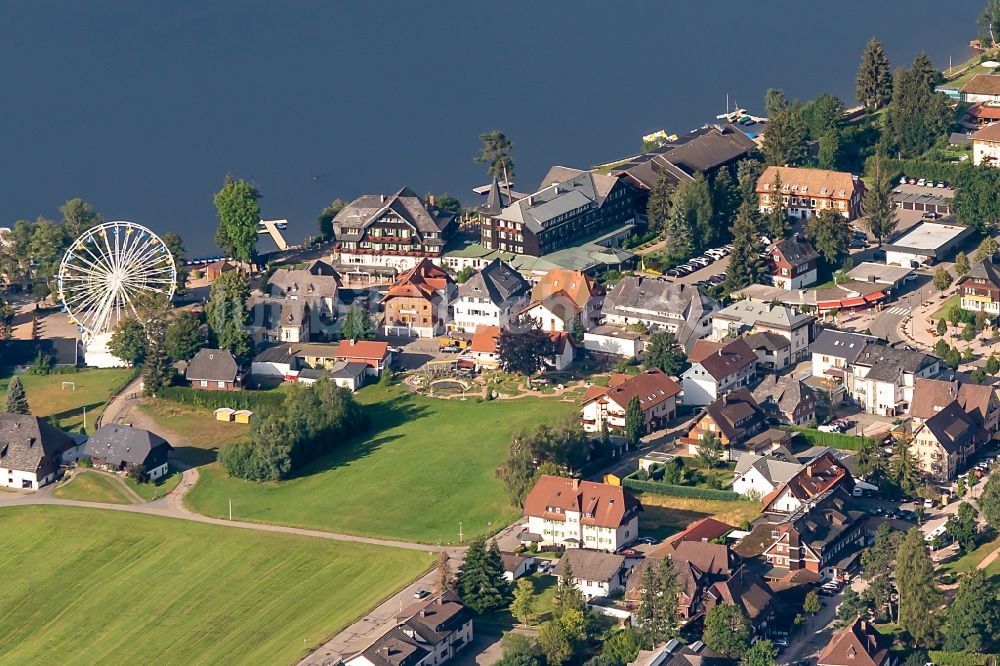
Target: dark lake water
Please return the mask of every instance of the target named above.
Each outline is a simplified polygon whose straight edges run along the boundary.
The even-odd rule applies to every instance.
[[[293,240],[315,231],[315,214],[333,199],[412,186],[417,191],[449,192],[471,204],[471,188],[485,181],[483,169],[473,163],[480,132],[498,127],[513,137],[519,189],[532,189],[552,163],[583,167],[629,154],[649,131],[685,132],[723,113],[727,97],[759,113],[765,88],[773,86],[806,100],[826,90],[852,101],[857,63],[866,40],[874,34],[884,42],[894,67],[924,49],[940,67],[966,58],[982,0],[844,0],[834,3],[797,0],[620,2],[577,0],[490,3],[459,0],[422,2],[244,1],[74,2],[2,0],[0,8],[0,227],[37,215],[56,216],[59,202],[82,195],[110,219],[132,219],[161,232],[174,229],[184,237],[190,254],[212,253],[215,213],[210,199],[228,171],[255,181],[261,190],[264,216],[289,219]]]

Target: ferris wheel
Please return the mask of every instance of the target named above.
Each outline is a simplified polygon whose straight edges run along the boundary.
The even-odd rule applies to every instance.
[[[166,245],[157,235],[144,226],[126,221],[104,222],[83,233],[66,251],[61,262],[58,275],[58,296],[72,319],[82,330],[86,340],[111,332],[121,318],[135,314],[135,298],[143,293],[173,295],[176,285],[177,273],[173,257]]]

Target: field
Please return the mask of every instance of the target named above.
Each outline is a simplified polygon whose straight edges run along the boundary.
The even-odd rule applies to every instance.
[[[754,520],[761,512],[760,502],[750,501],[731,501],[709,500],[675,497],[646,493],[638,495],[644,509],[639,518],[640,534],[662,539],[681,531],[693,522],[710,516],[734,526],[739,527],[744,520]]]
[[[960,304],[960,296],[955,294],[946,299],[938,309],[929,318],[930,322],[935,322],[942,317],[947,318],[952,307]]]
[[[16,575],[8,578],[0,602],[0,628],[6,637],[0,647],[1,663],[43,663],[55,660],[62,664],[126,663],[224,663],[269,664],[292,663],[429,567],[430,554],[288,535],[266,533],[104,510],[36,506],[0,509],[0,527],[6,536],[0,546],[0,557]]]
[[[58,498],[85,501],[118,504],[133,504],[130,496],[126,494],[125,489],[120,480],[107,473],[84,470],[76,474],[70,482],[62,483],[53,491],[53,495]]]
[[[247,436],[249,425],[232,422],[224,422],[216,420],[211,409],[187,405],[165,400],[148,399],[139,405],[140,411],[168,431],[179,436],[188,446],[182,446],[173,442],[176,455],[192,465],[201,465],[215,461],[217,449],[226,443]]]
[[[45,375],[22,373],[18,375],[25,388],[32,413],[36,416],[54,416],[60,428],[70,431],[80,431],[83,425],[83,410],[85,406],[88,432],[92,432],[97,417],[103,410],[105,403],[113,390],[120,387],[133,371],[129,368],[117,369],[90,369],[72,373],[60,373]],[[0,378],[0,392],[6,392],[10,377],[6,376]],[[69,387],[63,388],[62,382],[74,382],[75,390]]]
[[[374,428],[365,438],[344,443],[342,449],[313,463],[295,478],[277,483],[258,483],[229,478],[216,465],[200,468],[201,479],[185,500],[193,510],[213,516],[227,516],[230,498],[235,518],[430,543],[457,543],[460,523],[466,537],[503,526],[519,515],[508,503],[494,470],[505,456],[513,432],[572,412],[574,404],[544,399],[497,400],[484,402],[433,399],[411,394],[405,387],[370,386],[357,393],[358,400],[368,405]]]
[[[181,472],[171,468],[166,476],[161,477],[154,482],[148,482],[140,484],[129,478],[124,478],[124,482],[129,488],[143,499],[149,501],[162,497],[175,489],[180,482],[182,476]]]
[[[531,624],[538,625],[551,619],[555,608],[554,598],[558,580],[555,576],[543,573],[533,573],[524,578],[532,583],[535,596],[534,617]],[[501,633],[512,629],[518,622],[507,609],[477,616],[476,621],[476,628],[481,627],[491,633]]]

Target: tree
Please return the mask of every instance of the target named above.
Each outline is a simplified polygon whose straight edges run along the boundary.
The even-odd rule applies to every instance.
[[[748,619],[740,607],[726,604],[713,606],[705,615],[703,640],[710,648],[731,658],[735,658],[744,653],[750,647],[751,633]]]
[[[437,566],[435,585],[435,593],[440,595],[446,592],[453,592],[455,587],[455,582],[450,569],[449,562],[449,557],[446,551],[442,550],[439,554]]]
[[[167,326],[165,343],[167,356],[175,361],[189,361],[205,345],[201,330],[201,323],[198,318],[190,313],[182,312],[172,319]]]
[[[842,154],[842,143],[841,132],[837,129],[830,129],[819,137],[819,149],[817,155],[817,160],[820,167],[825,169],[836,170],[839,166]]]
[[[138,484],[146,483],[146,468],[140,463],[129,463],[126,467],[126,477]]]
[[[740,161],[737,165],[737,183],[740,196],[740,206],[749,202],[752,210],[756,211],[756,203],[757,199],[756,188],[759,180],[764,170],[766,165],[758,159],[747,158]],[[738,205],[736,211],[738,212],[740,207]]]
[[[502,659],[497,662],[498,666],[541,666],[536,645],[525,635],[512,632],[506,632],[501,640],[502,652]]]
[[[671,199],[674,188],[673,181],[669,179],[667,171],[663,170],[659,175],[651,190],[647,204],[647,216],[649,228],[663,235],[666,230],[671,211]]]
[[[787,213],[783,205],[782,186],[780,175],[776,170],[774,179],[771,189],[772,190],[770,211],[766,214],[765,223],[765,230],[772,243],[778,242],[787,236],[790,231],[790,225]]]
[[[579,589],[575,586],[572,565],[567,561],[559,578],[553,598],[553,604],[556,608],[556,613],[558,617],[569,611],[581,611],[585,610],[585,601]]]
[[[476,274],[475,269],[468,265],[460,269],[456,275],[456,282],[459,284],[463,284]]]
[[[241,271],[224,272],[213,282],[205,309],[211,344],[216,347],[227,349],[240,359],[248,358],[252,349],[251,339],[246,329],[245,322],[247,317],[246,304],[250,294],[249,278]]]
[[[972,505],[961,501],[956,512],[946,523],[946,531],[958,544],[961,552],[968,552],[974,548],[977,531],[977,511]]]
[[[745,201],[738,212],[733,225],[733,247],[726,273],[725,286],[730,293],[743,288],[758,281],[764,273],[764,264],[760,256],[761,250],[760,238],[751,208],[752,204]]]
[[[939,336],[944,336],[947,332],[948,326],[945,317],[941,317],[937,320],[936,331]],[[940,338],[935,345],[935,351],[941,356],[950,348],[946,341]],[[938,350],[938,345],[944,345],[944,350]]]
[[[953,279],[949,271],[943,266],[939,265],[935,271],[933,277],[933,284],[935,288],[940,291],[946,290],[952,283]]]
[[[136,305],[137,316],[142,322],[146,347],[142,362],[143,396],[155,397],[162,388],[169,385],[172,371],[166,348],[166,331],[170,304],[165,295],[150,296],[137,301]]]
[[[667,331],[661,331],[652,334],[644,353],[644,363],[647,368],[657,368],[669,375],[679,375],[683,370],[686,363],[686,356],[683,349],[678,342],[675,333]]]
[[[974,254],[973,259],[976,263],[984,261],[992,261],[995,255],[1000,251],[1000,247],[995,239],[988,235],[980,244]]]
[[[935,584],[933,566],[923,536],[918,528],[914,527],[908,531],[899,548],[897,558],[896,575],[899,603],[898,624],[907,631],[917,645],[930,646],[935,644],[938,632],[937,621],[937,611],[941,594]]]
[[[843,592],[841,603],[837,610],[837,620],[842,624],[847,624],[852,622],[858,616],[866,616],[870,608],[869,603],[851,587],[847,585]]]
[[[487,166],[487,175],[509,184],[514,182],[515,176],[514,166],[511,155],[513,145],[509,138],[500,130],[494,130],[480,134],[482,145],[481,153],[473,160],[478,164],[483,164]]]
[[[77,197],[68,200],[59,208],[62,218],[62,223],[68,241],[74,241],[86,231],[104,222],[102,216],[94,210],[92,205]]]
[[[325,240],[333,240],[335,235],[333,224],[334,219],[348,203],[338,198],[336,198],[331,204],[323,209],[318,216],[317,219],[320,237]]]
[[[602,654],[605,662],[611,666],[624,666],[636,660],[643,643],[639,634],[631,625],[623,630],[616,632],[605,641]]]
[[[983,11],[977,21],[980,27],[979,39],[983,48],[989,48],[997,45],[997,35],[1000,34],[1000,0],[987,0],[986,4]]]
[[[907,444],[899,441],[891,462],[891,472],[892,480],[903,496],[910,497],[914,496],[920,484],[920,471]]]
[[[625,436],[629,445],[636,448],[645,430],[645,419],[643,414],[638,396],[633,395],[629,400],[626,407],[625,416]]]
[[[163,234],[161,238],[169,251],[174,261],[174,266],[176,271],[175,294],[185,294],[189,272],[186,267],[185,250],[181,236],[174,232],[170,231]]]
[[[975,368],[970,374],[970,379],[972,383],[981,385],[985,383],[987,376],[985,371],[981,368]],[[971,349],[965,350],[971,354]]]
[[[341,336],[347,340],[370,340],[375,338],[375,329],[370,317],[363,307],[357,306],[352,306],[345,317],[341,329]]]
[[[987,236],[982,242],[975,261],[992,260],[997,253],[997,242],[990,236],[1000,220],[1000,198],[996,197],[996,192],[1000,190],[1000,170],[985,162],[977,166],[967,163],[961,167],[954,183],[955,187],[954,208],[957,219],[965,225],[974,226]]]
[[[655,643],[668,640],[675,635],[679,624],[677,575],[670,558],[664,557],[658,562],[654,559],[648,559],[640,583],[640,605],[637,617],[637,624],[644,634]]]
[[[511,505],[519,509],[523,507],[524,499],[536,481],[536,468],[534,451],[528,434],[522,430],[515,433],[506,459],[497,472],[503,482],[504,488]]]
[[[803,160],[806,155],[805,143],[806,137],[806,130],[798,110],[791,108],[778,112],[775,116],[770,117],[765,129],[762,150],[768,164],[778,166],[795,164]]]
[[[875,611],[878,617],[891,620],[893,616],[892,603],[896,593],[895,569],[896,565],[896,555],[903,538],[903,534],[892,529],[888,523],[882,523],[877,530],[874,545],[863,551],[861,559],[862,569],[861,578],[869,584],[862,596]]]
[[[723,446],[717,435],[710,433],[698,442],[698,459],[706,468],[710,469],[716,466],[719,462],[724,450]]]
[[[462,206],[460,201],[454,196],[447,193],[443,193],[434,198],[434,206],[439,209],[444,211],[453,213],[457,215],[462,212]]]
[[[497,354],[500,367],[506,372],[524,375],[531,375],[544,367],[544,359],[552,353],[552,342],[548,335],[540,329],[540,324],[537,320],[525,314],[514,319],[508,329],[502,330],[497,340]]]
[[[804,232],[806,238],[821,256],[826,264],[831,267],[839,266],[842,260],[849,254],[850,240],[850,228],[842,216],[830,209],[823,209],[819,214],[808,219]]]
[[[891,173],[885,167],[882,154],[876,154],[870,162],[870,187],[865,190],[862,199],[862,208],[869,230],[880,245],[894,232],[897,222],[896,209],[891,199],[892,193]]]
[[[257,188],[247,181],[235,179],[232,174],[227,174],[222,189],[214,195],[213,201],[217,211],[219,222],[215,238],[216,245],[226,253],[238,261],[253,263],[257,258],[256,244],[259,225],[261,219],[258,201],[260,194]]]
[[[818,594],[815,590],[810,590],[806,595],[803,604],[803,611],[810,615],[815,615],[822,608]]]
[[[503,568],[499,552],[494,541],[487,550],[485,536],[479,536],[471,542],[464,561],[459,573],[457,585],[458,592],[464,603],[478,613],[488,612],[501,609],[508,604],[507,584],[503,577]]]
[[[740,190],[737,184],[733,179],[729,168],[723,168],[718,171],[711,185],[713,215],[714,213],[714,225],[717,237],[721,236],[728,237],[725,232],[729,227],[735,214],[739,207],[741,200]]]
[[[534,616],[536,602],[533,585],[527,578],[523,577],[518,580],[513,596],[513,600],[510,607],[511,613],[520,623],[525,624],[530,623]]]
[[[983,569],[973,569],[962,578],[958,591],[947,609],[947,621],[944,631],[944,650],[952,652],[980,652],[987,644],[995,642],[1000,634],[1000,601],[998,597],[996,585]]]
[[[987,360],[985,368],[987,373],[990,375],[996,375],[1000,370],[1000,360],[994,355],[996,354],[991,353]]]
[[[885,467],[881,451],[875,441],[870,438],[862,438],[859,443],[856,470],[859,478],[864,479],[875,485],[879,485],[885,474]]]
[[[777,649],[770,640],[759,640],[752,645],[746,651],[741,658],[741,666],[774,666],[777,655]]]
[[[128,363],[135,365],[141,364],[145,356],[147,344],[144,325],[132,316],[119,321],[116,326],[108,343],[108,350],[116,357]]]
[[[828,93],[823,93],[802,108],[801,113],[802,121],[810,137],[814,139],[819,139],[828,132],[838,130],[842,121],[845,110],[843,102],[838,98]]]
[[[789,109],[789,103],[785,94],[782,90],[773,88],[768,88],[764,97],[764,108],[765,114],[769,119],[783,112]]]
[[[891,99],[892,85],[892,77],[888,60],[881,42],[873,37],[868,42],[863,52],[856,80],[856,91],[855,96],[860,103],[868,107],[878,109],[885,105]]]
[[[971,269],[967,255],[963,252],[960,251],[956,256],[955,261],[955,271],[958,277],[963,277],[968,274]]]
[[[542,624],[538,637],[539,646],[549,666],[559,666],[573,659],[574,650],[565,626],[558,621],[554,620]]]
[[[892,100],[885,118],[887,135],[900,155],[904,157],[915,157],[926,151],[947,131],[953,116],[953,112],[944,94],[936,93],[927,85],[925,72],[920,69],[921,64],[915,60],[914,67],[897,69],[893,78]]]
[[[4,411],[10,413],[27,415],[31,413],[25,390],[19,377],[15,375],[9,382],[6,393]]]
[[[926,52],[921,51],[916,54],[912,63],[911,68],[915,77],[920,81],[927,90],[933,92],[941,77],[940,73],[934,66],[932,61]]]

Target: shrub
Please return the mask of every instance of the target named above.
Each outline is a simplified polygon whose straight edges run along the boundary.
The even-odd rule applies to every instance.
[[[933,650],[929,652],[929,660],[937,666],[987,666],[995,662],[999,655],[993,654],[977,654],[965,652],[956,652],[934,651]]]
[[[811,444],[817,446],[827,446],[839,449],[850,450],[858,450],[865,438],[857,436],[838,433],[828,433],[814,429],[794,426],[784,426],[781,428],[793,432],[807,440]]]
[[[961,165],[939,162],[914,159],[904,160],[882,157],[882,166],[893,175],[893,180],[898,180],[899,176],[904,174],[908,177],[921,178],[932,180],[944,180],[954,183],[958,178]],[[870,173],[870,162],[872,158],[866,161],[865,172]]]
[[[180,403],[212,409],[223,407],[235,409],[246,409],[256,412],[263,412],[281,407],[285,399],[285,393],[274,391],[214,391],[193,389],[186,387],[170,386],[160,390],[158,397]]]
[[[705,488],[674,485],[653,481],[644,481],[637,478],[635,473],[623,478],[622,485],[627,489],[664,495],[697,499],[731,501],[739,501],[744,498],[736,492]]]
[[[93,465],[90,456],[80,456],[77,460],[77,466],[83,468],[91,468]]]

